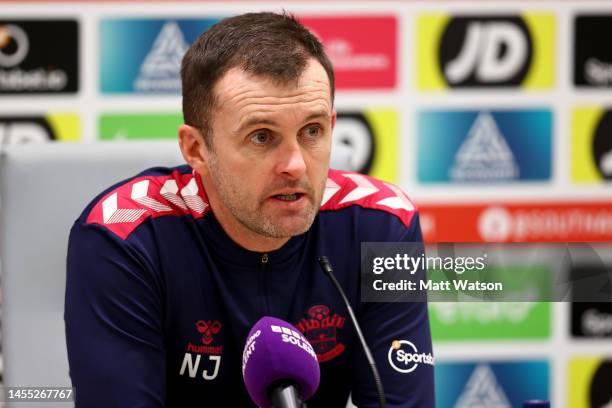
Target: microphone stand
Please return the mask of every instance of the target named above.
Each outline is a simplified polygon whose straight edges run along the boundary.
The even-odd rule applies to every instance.
[[[320,256],[317,259],[321,268],[326,275],[328,275],[334,285],[340,294],[345,304],[354,327],[373,375],[377,391],[379,402],[379,406],[382,408],[386,408],[386,400],[381,379],[375,362],[371,352],[366,342],[353,310],[345,293],[333,273],[333,269],[330,262],[326,256]]]

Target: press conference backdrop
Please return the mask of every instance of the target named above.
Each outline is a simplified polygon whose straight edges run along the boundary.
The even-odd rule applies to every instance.
[[[352,168],[401,185],[420,206],[424,235],[428,242],[523,242],[612,241],[612,47],[612,3],[605,1],[506,1],[254,2],[112,2],[78,1],[0,2],[0,139],[4,144],[176,138],[177,126],[181,123],[179,70],[181,58],[191,42],[220,18],[252,10],[288,10],[296,14],[324,43],[336,69],[338,119],[333,142],[352,149]],[[612,303],[498,303],[486,306],[470,303],[439,303],[429,306],[435,345],[438,407],[517,406],[527,394],[552,399],[553,405],[579,408],[612,404]],[[514,269],[527,271],[531,266],[516,258]]]

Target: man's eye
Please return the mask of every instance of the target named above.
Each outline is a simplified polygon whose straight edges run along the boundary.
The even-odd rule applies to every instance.
[[[318,126],[310,126],[306,128],[305,129],[305,135],[311,138],[315,138],[318,137],[321,133],[321,128]]]
[[[251,141],[256,144],[260,144],[258,145],[264,144],[268,142],[270,138],[270,136],[268,132],[256,132],[258,133],[254,133],[251,137]]]

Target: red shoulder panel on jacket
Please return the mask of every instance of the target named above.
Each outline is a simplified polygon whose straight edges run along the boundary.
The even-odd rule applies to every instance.
[[[330,169],[321,206],[321,211],[330,211],[342,209],[353,205],[357,205],[366,208],[380,210],[395,215],[408,227],[417,211],[416,207],[403,190],[394,184],[388,183],[363,174],[334,170]]]
[[[182,174],[175,170],[170,175],[160,176],[144,176],[135,178],[118,187],[107,194],[95,204],[87,218],[86,224],[101,224],[125,240],[131,233],[149,217],[154,218],[171,215],[178,216],[191,215],[195,218],[202,218],[210,209],[207,199],[199,178],[194,174]]]

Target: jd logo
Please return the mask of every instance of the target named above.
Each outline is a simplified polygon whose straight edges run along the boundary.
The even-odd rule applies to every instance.
[[[371,168],[373,159],[375,154],[375,142],[373,130],[363,114],[359,113],[339,113],[337,119],[334,131],[333,143],[343,145],[350,150],[350,169],[345,169],[364,174],[368,174]]]
[[[532,59],[533,49],[532,41],[526,24],[520,17],[502,16],[495,17],[459,17],[452,19],[446,28],[441,38],[439,54],[439,65],[448,84],[454,87],[487,86],[519,86],[527,73]]]
[[[589,397],[590,407],[598,407],[607,408],[612,406],[612,391],[609,386],[612,379],[612,361],[604,360],[594,373],[590,388]]]
[[[0,117],[0,142],[8,144],[36,143],[47,142],[56,138],[46,119],[38,117],[22,117],[16,118]]]
[[[594,162],[601,176],[606,180],[612,180],[612,111],[607,111],[603,116],[596,128],[593,143],[592,153]]]

